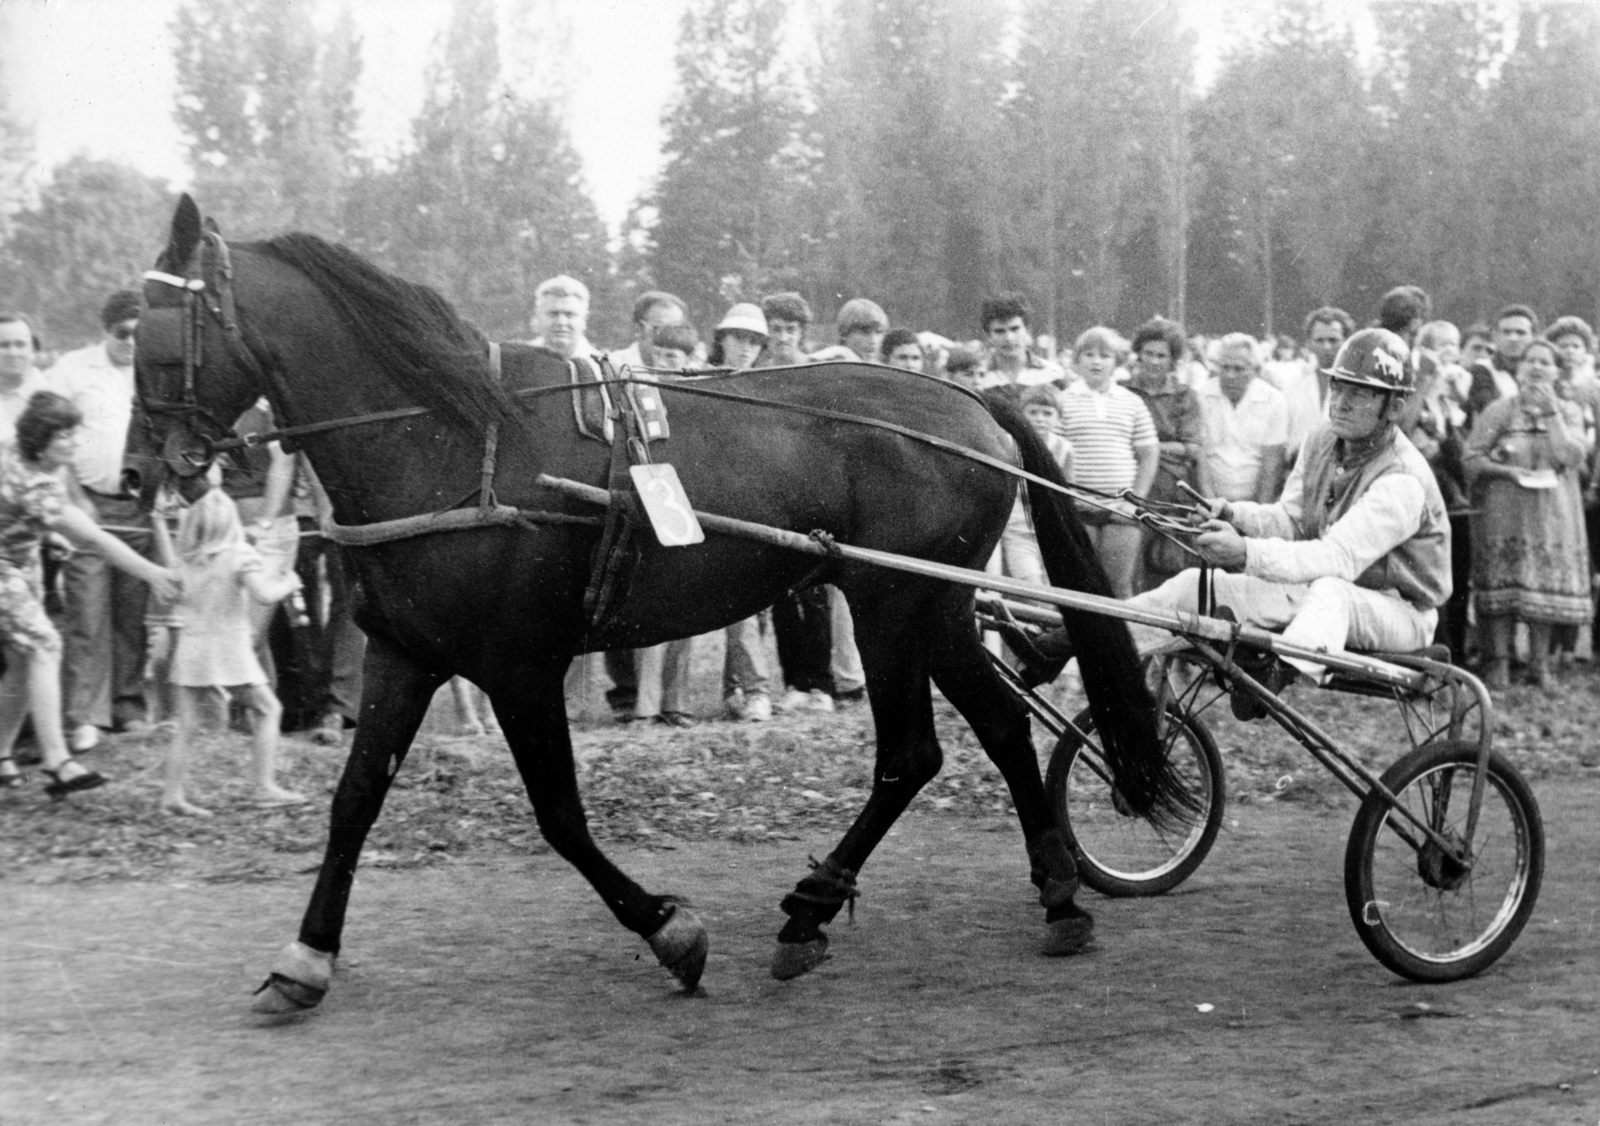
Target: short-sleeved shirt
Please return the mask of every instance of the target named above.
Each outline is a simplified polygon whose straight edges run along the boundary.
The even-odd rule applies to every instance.
[[[30,569],[38,565],[40,544],[51,523],[60,516],[67,501],[64,487],[59,475],[30,468],[11,452],[0,456],[0,560],[20,569]]]
[[[1159,441],[1153,419],[1143,401],[1123,385],[1111,383],[1101,392],[1092,391],[1084,380],[1073,382],[1059,397],[1062,415],[1061,433],[1070,442],[1073,454],[1073,483],[1104,492],[1117,493],[1134,485],[1138,470],[1136,450],[1157,445]]]
[[[1288,439],[1288,408],[1283,393],[1260,378],[1253,378],[1237,405],[1232,403],[1223,391],[1219,379],[1213,377],[1199,393],[1205,433],[1204,452],[1215,494],[1229,501],[1255,500],[1264,454],[1268,448],[1286,446]]]

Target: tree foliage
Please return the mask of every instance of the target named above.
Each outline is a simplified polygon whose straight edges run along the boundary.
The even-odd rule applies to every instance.
[[[29,312],[47,345],[54,350],[75,347],[100,335],[99,311],[110,291],[138,287],[142,271],[150,268],[163,237],[174,200],[165,183],[120,164],[76,156],[55,169],[52,181],[41,190],[37,205],[15,215],[11,236],[0,250],[0,306]]]

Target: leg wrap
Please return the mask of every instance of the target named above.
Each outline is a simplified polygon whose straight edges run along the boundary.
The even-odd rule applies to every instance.
[[[1079,890],[1079,880],[1074,862],[1061,830],[1057,828],[1048,830],[1029,841],[1027,847],[1031,863],[1031,880],[1040,890],[1040,902],[1047,910],[1060,907],[1071,902]]]
[[[802,912],[813,914],[823,923],[832,920],[841,906],[849,903],[849,918],[853,922],[854,903],[858,895],[854,871],[843,867],[830,856],[820,863],[811,858],[812,872],[798,883],[795,889],[781,901],[780,908],[791,917]]]

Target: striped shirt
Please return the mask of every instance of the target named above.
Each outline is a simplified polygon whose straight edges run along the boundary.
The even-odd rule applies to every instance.
[[[1062,418],[1061,431],[1072,446],[1074,483],[1113,494],[1134,486],[1137,474],[1136,450],[1158,444],[1158,436],[1151,416],[1143,401],[1126,387],[1113,383],[1101,392],[1092,391],[1083,380],[1071,384],[1060,396]]]

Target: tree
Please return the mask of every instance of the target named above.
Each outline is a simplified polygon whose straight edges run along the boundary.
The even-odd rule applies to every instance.
[[[338,237],[344,184],[354,158],[354,89],[360,73],[360,45],[347,7],[327,34],[320,33],[311,20],[311,6],[291,0],[184,0],[173,21],[179,97],[175,116],[189,147],[195,190],[225,227],[270,234],[289,227]]]
[[[996,179],[1005,174],[1009,150],[996,140],[999,101],[1007,79],[1001,43],[1006,26],[1004,12],[977,0],[839,0],[818,45],[820,62],[811,85],[817,105],[813,118],[820,153],[814,226],[825,234],[812,274],[833,305],[843,298],[866,295],[882,303],[897,322],[917,327],[973,324],[980,295],[994,285],[997,240],[1003,226]]]
[[[800,286],[811,233],[803,221],[814,153],[808,145],[801,93],[779,52],[790,0],[708,0],[684,13],[676,55],[679,89],[664,117],[663,169],[653,189],[641,203],[655,218],[643,232],[645,266],[651,283],[678,294],[701,316],[715,317],[732,301],[758,299],[763,292]]]
[[[1242,307],[1212,306],[1212,315],[1224,324],[1254,323],[1258,332],[1271,333],[1297,321],[1306,309],[1332,301],[1340,295],[1353,252],[1367,234],[1379,124],[1370,110],[1349,27],[1329,21],[1320,6],[1307,0],[1280,4],[1262,42],[1228,58],[1213,90],[1200,108],[1196,157],[1208,185],[1207,199],[1216,234],[1253,292],[1258,313],[1252,316]]]
[[[1129,302],[1130,245],[1144,229],[1152,229],[1165,269],[1157,272],[1159,293],[1145,292],[1145,303],[1169,307],[1181,284],[1175,276],[1187,242],[1188,129],[1185,99],[1192,69],[1192,45],[1168,5],[1153,9],[1109,0],[1035,0],[1024,7],[1014,95],[1006,110],[1014,140],[1014,174],[1007,177],[1014,220],[1005,240],[1015,278],[1043,298],[1050,327],[1079,321],[1110,323],[1155,311]]]
[[[10,115],[8,104],[8,91],[3,72],[0,72],[0,243],[10,236],[12,216],[25,205],[30,195],[27,179],[32,166],[33,138],[32,131]],[[0,28],[5,17],[0,12]]]
[[[55,168],[51,182],[41,190],[37,205],[15,215],[11,237],[0,247],[0,307],[21,309],[32,313],[47,344],[54,349],[73,347],[99,336],[99,310],[110,291],[139,287],[141,272],[153,266],[154,248],[164,245],[165,229],[174,201],[164,182],[117,163],[77,156]]]
[[[584,279],[594,295],[595,328],[604,331],[610,286],[605,229],[582,183],[581,164],[555,113],[547,104],[529,101],[502,83],[494,0],[456,0],[450,23],[427,74],[428,91],[422,111],[413,124],[411,151],[404,153],[393,171],[367,177],[351,204],[353,243],[408,278],[435,286],[496,339],[526,337],[535,287],[546,278],[562,272]]]

